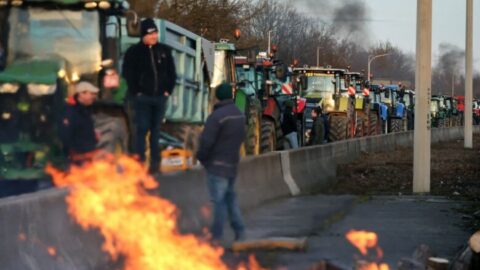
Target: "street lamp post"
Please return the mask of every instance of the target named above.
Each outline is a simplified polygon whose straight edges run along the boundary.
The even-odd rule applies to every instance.
[[[269,30],[268,33],[268,47],[267,51],[268,53],[268,57],[270,57],[271,51],[271,34],[272,30]]]
[[[373,61],[374,60],[378,58],[387,56],[391,54],[392,53],[384,53],[386,54],[374,55],[370,55],[369,54],[368,59],[367,76],[369,82],[370,80],[371,64]]]

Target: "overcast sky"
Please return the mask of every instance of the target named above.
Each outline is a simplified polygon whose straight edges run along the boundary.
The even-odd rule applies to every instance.
[[[357,0],[366,4],[367,8],[366,22],[370,33],[370,38],[374,43],[377,41],[390,41],[406,51],[415,52],[416,44],[416,14],[417,0]],[[463,49],[465,48],[466,0],[433,0],[433,39],[434,61],[438,54],[437,52],[440,43],[451,43]],[[322,0],[290,0],[291,3],[301,11],[317,17],[327,22],[331,22],[332,18],[332,10],[326,9],[326,3],[335,3],[352,1],[356,0],[339,0],[334,1]],[[474,0],[474,46],[475,68],[480,71],[480,64],[477,60],[480,56],[480,1]]]

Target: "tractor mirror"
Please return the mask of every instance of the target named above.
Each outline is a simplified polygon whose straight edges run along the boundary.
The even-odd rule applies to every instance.
[[[246,88],[247,84],[248,81],[244,80],[242,81],[240,81],[236,83],[236,87],[239,88]]]
[[[305,91],[306,90],[308,89],[308,78],[305,76],[301,76],[300,79],[301,89]]]
[[[385,95],[384,93],[385,97],[386,98],[388,98],[386,99],[390,98],[390,91],[389,90],[385,90]]]
[[[126,25],[128,36],[133,37],[139,37],[141,36],[140,21],[138,16],[136,12],[130,10],[126,12],[127,25]]]

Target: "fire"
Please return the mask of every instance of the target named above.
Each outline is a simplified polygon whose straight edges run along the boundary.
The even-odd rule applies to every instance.
[[[95,228],[99,230],[105,239],[104,243],[102,248],[115,260],[121,256],[125,258],[124,270],[183,269],[228,269],[221,259],[224,252],[222,248],[212,246],[191,235],[181,235],[177,230],[177,207],[167,200],[150,194],[147,192],[158,187],[157,182],[147,173],[146,168],[133,158],[126,156],[106,156],[99,160],[95,160],[80,167],[73,166],[68,174],[62,173],[51,167],[47,168],[47,172],[52,175],[55,185],[59,187],[70,187],[70,192],[66,199],[69,213],[84,230]],[[252,256],[247,268],[242,264],[238,269],[262,269]]]
[[[351,231],[347,233],[346,238],[357,248],[358,248],[362,255],[367,255],[368,253],[368,249],[370,249],[376,247],[378,240],[377,236],[376,234],[372,232],[362,231]]]
[[[377,261],[381,260],[383,256],[383,250],[378,246],[378,238],[377,234],[373,232],[364,231],[360,231],[350,230],[346,235],[346,237],[350,242],[353,245],[360,251],[363,256],[367,256],[369,250],[374,249],[376,252]],[[357,261],[356,270],[389,270],[389,266],[386,263],[368,262],[361,260]]]

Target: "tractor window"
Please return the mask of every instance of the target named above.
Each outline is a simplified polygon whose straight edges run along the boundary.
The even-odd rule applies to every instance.
[[[97,12],[91,11],[49,10],[38,8],[12,8],[10,12],[8,22],[11,27],[10,31],[8,48],[9,52],[7,64],[20,60],[39,59],[59,59],[66,60],[72,72],[78,75],[95,73],[99,68],[101,60],[101,46],[99,40],[99,16]]]
[[[430,106],[431,104],[430,109],[430,111],[433,112],[438,112],[439,110],[439,105],[437,100],[432,100]]]
[[[327,76],[318,75],[320,76],[311,76],[307,77],[308,83],[308,88],[305,93],[316,92],[323,92],[334,93],[335,89],[335,85],[332,81],[334,78],[334,76],[330,76],[326,75]]]

